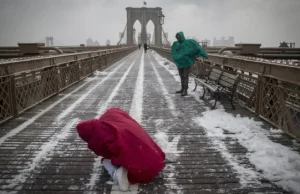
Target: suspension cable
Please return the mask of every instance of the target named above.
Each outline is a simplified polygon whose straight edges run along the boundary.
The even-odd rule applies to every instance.
[[[162,31],[165,39],[169,47],[170,46],[171,48],[171,45],[167,38],[163,28],[162,26]]]
[[[124,29],[124,30],[118,43],[117,44],[117,45],[121,45],[120,44],[124,36],[125,32],[127,28],[127,22]]]

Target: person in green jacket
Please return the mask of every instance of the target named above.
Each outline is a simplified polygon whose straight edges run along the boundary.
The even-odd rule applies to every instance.
[[[195,60],[199,57],[208,58],[207,54],[204,50],[195,40],[191,39],[185,39],[184,33],[179,31],[176,35],[176,37],[177,41],[174,42],[171,49],[173,60],[178,68],[179,73],[181,80],[181,89],[175,92],[182,95],[180,96],[186,96],[187,94],[188,87],[188,83],[190,68],[193,64],[194,66]]]

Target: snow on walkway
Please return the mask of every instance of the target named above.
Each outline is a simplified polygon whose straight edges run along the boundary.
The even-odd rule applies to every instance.
[[[223,108],[215,110],[211,110],[203,113],[203,116],[194,118],[194,121],[205,128],[208,136],[219,139],[218,141],[225,139],[224,130],[234,133],[234,138],[236,138],[240,144],[247,148],[248,150],[247,156],[251,163],[255,165],[257,170],[261,171],[264,178],[272,181],[278,185],[283,187],[288,190],[295,192],[300,192],[300,154],[287,147],[277,143],[275,143],[268,138],[270,132],[262,128],[263,123],[247,117],[242,117],[238,115],[236,117],[231,114],[225,112]],[[258,176],[253,173],[254,178]]]
[[[155,137],[158,144],[166,154],[167,159],[173,161],[175,161],[176,158],[175,153],[179,154],[180,152],[177,148],[178,143],[180,138],[180,135],[175,136],[171,142],[168,141],[169,138],[167,134],[169,130],[161,131],[157,130],[159,131],[153,136]],[[159,74],[152,60],[149,60],[159,84],[160,87],[164,98],[167,103],[168,110],[170,111],[174,118],[176,118],[179,114],[180,113],[176,110],[176,106],[175,103],[173,99],[174,97],[170,94],[168,90],[167,90],[162,78]],[[148,57],[150,59],[149,54]]]
[[[135,119],[138,123],[142,124],[143,108],[143,95],[144,75],[144,54],[143,52],[141,59],[138,72],[137,79],[135,86],[132,102],[131,101],[131,106],[129,112],[130,116]],[[138,192],[138,184],[132,185],[130,185],[129,190],[126,192],[121,192],[118,185],[116,185],[116,184],[112,186],[112,189],[111,194],[123,194],[121,193],[130,194],[137,194]]]
[[[142,122],[143,110],[143,95],[144,77],[144,56],[145,54],[143,52],[141,59],[138,73],[137,77],[137,81],[136,81],[134,93],[132,101],[131,106],[129,113],[131,117],[135,119],[138,123],[140,123]]]
[[[68,122],[66,126],[62,128],[61,132],[56,135],[52,137],[50,141],[40,147],[40,151],[38,153],[30,162],[30,163],[26,169],[19,172],[19,173],[14,179],[10,180],[10,184],[8,185],[2,186],[2,189],[14,189],[16,186],[18,190],[22,189],[21,184],[25,182],[26,180],[34,170],[38,167],[41,160],[47,156],[47,154],[55,148],[61,140],[65,139],[69,134],[70,130],[75,127],[74,125],[78,123],[79,119],[75,118]]]
[[[131,186],[131,191],[126,193],[147,193],[151,194],[170,193],[191,193],[195,192],[218,193],[266,192],[283,191],[268,183],[260,183],[261,178],[265,178],[288,190],[299,193],[300,161],[299,154],[287,147],[272,141],[267,137],[278,130],[265,130],[262,123],[247,117],[233,115],[225,111],[220,103],[218,109],[211,111],[199,97],[201,88],[194,92],[190,92],[188,97],[182,97],[173,93],[178,85],[179,78],[176,66],[157,54],[150,52],[146,55],[136,51],[130,59],[126,58],[119,62],[106,73],[97,72],[96,75],[103,76],[87,80],[88,83],[95,83],[94,86],[85,87],[85,83],[78,88],[62,97],[54,97],[59,99],[24,123],[13,129],[0,139],[0,163],[4,165],[0,168],[3,172],[0,176],[0,193],[5,188],[14,188],[13,192],[25,187],[30,192],[43,190],[53,192],[64,191],[81,193],[85,191],[93,193],[120,193],[116,185],[112,186],[104,183],[110,179],[102,168],[99,158],[89,151],[85,142],[81,141],[74,129],[74,123],[88,118],[99,117],[108,107],[121,107],[145,127],[148,132],[162,148],[167,153],[172,153],[178,157],[173,160],[169,160],[167,165],[161,174],[150,183]],[[239,152],[239,156],[248,160],[254,165],[256,170],[240,162],[237,155],[231,152],[232,148]],[[246,155],[240,151],[241,147],[247,148]],[[15,150],[11,151],[9,146],[13,146]],[[194,84],[191,79],[190,89]]]
[[[114,88],[107,100],[104,101],[106,102],[102,102],[100,108],[97,112],[97,114],[95,117],[95,118],[99,118],[107,109],[109,104],[112,102],[113,98],[117,95],[118,91],[126,78],[127,77],[135,62],[135,60],[134,60],[123,75],[118,83]],[[93,166],[93,170],[91,176],[89,184],[87,186],[92,190],[95,185],[96,181],[97,181],[101,171],[102,166],[100,160],[101,162],[101,157],[96,157]]]
[[[220,150],[225,158],[226,158],[240,175],[242,185],[258,180],[261,175],[265,178],[271,181],[289,191],[300,193],[300,154],[288,147],[274,142],[268,138],[273,132],[278,133],[278,130],[270,128],[269,131],[263,128],[263,121],[256,121],[252,118],[247,117],[243,117],[239,115],[235,116],[229,113],[225,112],[223,106],[218,106],[218,109],[214,110],[208,110],[202,114],[192,119],[200,126],[205,128],[207,135],[212,139],[218,150]],[[255,165],[256,171],[242,167],[235,161],[233,157],[228,151],[223,141],[221,141],[229,136],[224,134],[224,130],[234,133],[233,137],[243,146],[248,149],[247,157],[248,157],[251,163]],[[180,79],[177,72],[175,64],[162,57],[155,53],[154,54],[156,60],[170,72],[174,76],[176,80]],[[189,95],[193,95],[197,101],[199,99],[200,93],[193,93]],[[193,87],[192,83],[189,87]]]

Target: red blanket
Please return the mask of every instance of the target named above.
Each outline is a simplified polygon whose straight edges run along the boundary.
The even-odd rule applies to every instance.
[[[117,108],[111,108],[98,119],[91,120],[79,123],[77,126],[77,132],[82,139],[88,143],[88,147],[98,155],[111,160],[113,165],[122,166],[128,170],[128,179],[131,184],[140,183],[149,183],[154,179],[165,166],[165,154],[140,125],[125,112]]]

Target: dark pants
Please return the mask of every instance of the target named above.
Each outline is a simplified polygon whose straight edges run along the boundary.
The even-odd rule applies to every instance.
[[[189,77],[190,67],[186,68],[178,68],[180,79],[181,77],[181,87],[184,89],[188,89]]]

